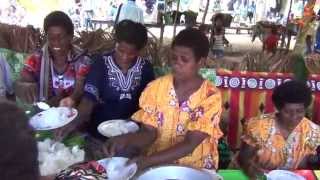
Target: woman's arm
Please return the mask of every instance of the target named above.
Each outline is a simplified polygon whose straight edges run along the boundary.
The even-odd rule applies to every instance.
[[[54,132],[56,141],[57,140],[61,140],[79,127],[83,125],[84,123],[89,121],[93,109],[95,105],[95,103],[91,100],[87,98],[83,97],[78,107],[78,118],[77,118],[68,125],[64,127],[59,129]]]
[[[181,142],[165,150],[137,160],[140,170],[150,166],[157,165],[165,163],[169,163],[184,157],[193,152],[198,145],[202,143],[202,141],[210,136],[200,131],[188,131],[184,140]],[[106,144],[104,150],[107,155],[111,157],[117,154],[116,153],[126,149],[129,147],[133,147],[137,148],[141,151],[147,148],[156,140],[157,136],[157,130],[151,126],[146,125],[137,133],[133,133],[115,137],[109,140]]]
[[[207,138],[209,137],[209,135],[205,133],[198,131],[188,131],[183,141],[169,148],[159,152],[151,155],[148,157],[144,158],[143,167],[144,168],[150,166],[157,165],[165,163],[171,163],[192,153],[196,148],[199,145]]]
[[[76,80],[75,88],[73,94],[72,92],[71,98],[76,102],[74,103],[79,103],[84,92],[83,87],[84,89],[85,78],[83,77],[78,77]]]
[[[261,173],[261,170],[258,166],[255,161],[257,150],[258,149],[251,146],[244,142],[243,142],[241,146],[239,154],[237,158],[238,163],[241,168],[244,172],[244,173],[250,177],[256,177],[257,174]]]
[[[123,151],[129,147],[133,147],[139,150],[140,151],[142,151],[152,145],[155,140],[156,140],[157,136],[157,129],[152,126],[142,124],[139,131],[136,133],[131,133],[114,137],[108,140],[106,144],[105,143],[104,152],[105,152],[107,156],[113,156],[118,153],[122,151]]]
[[[85,79],[84,77],[77,77],[75,87],[73,93],[69,96],[59,100],[59,104],[60,106],[71,107],[75,107],[79,102],[80,104],[81,97],[82,97],[84,93],[84,89]]]

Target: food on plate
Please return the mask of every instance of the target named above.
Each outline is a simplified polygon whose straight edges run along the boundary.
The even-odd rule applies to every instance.
[[[72,117],[72,111],[71,111],[67,108],[57,108],[53,107],[43,112],[42,116],[44,116],[46,117],[42,120],[49,121],[51,122],[49,123],[56,125],[60,123],[70,117]]]
[[[108,178],[110,179],[125,180],[129,179],[133,177],[137,170],[137,164],[135,163],[127,165],[127,163],[129,159],[128,158],[120,157],[111,157],[113,158],[108,158],[102,159],[98,161],[107,171],[108,173]]]
[[[46,139],[46,140],[39,142],[38,143],[38,149],[39,153],[38,158],[40,169],[40,173],[42,176],[53,175],[58,173],[62,170],[67,168],[68,167],[73,164],[78,163],[83,161],[85,156],[85,152],[77,146],[75,146],[71,148],[66,147],[65,145],[59,142],[56,142],[50,139]]]
[[[64,107],[59,107],[57,108],[53,107],[45,111],[39,113],[32,117],[29,124],[37,130],[45,130],[58,128],[66,124],[72,120],[77,115],[77,111],[74,109],[72,109]]]
[[[130,132],[134,132],[138,130],[139,128],[137,124],[135,122],[123,120],[111,120],[101,123],[98,127],[98,131],[103,135],[107,137],[111,137],[118,136],[124,134],[126,134]]]
[[[128,131],[126,127],[122,121],[114,121],[111,125],[111,123],[107,125],[103,126],[102,125],[102,130],[111,136],[117,136],[123,134],[128,133]]]

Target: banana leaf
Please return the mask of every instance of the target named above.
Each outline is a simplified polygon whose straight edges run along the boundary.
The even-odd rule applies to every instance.
[[[293,71],[294,77],[297,81],[298,80],[306,82],[309,74],[308,70],[305,64],[304,58],[303,56],[299,54],[296,54],[292,56],[293,64]]]
[[[85,144],[85,138],[79,135],[69,135],[71,136],[67,136],[62,142],[65,146],[69,147],[78,146],[80,148],[84,148]],[[50,138],[48,139],[53,139],[54,137],[53,132],[51,131],[39,131],[35,133],[35,137],[37,140],[38,141],[45,141],[43,140]]]

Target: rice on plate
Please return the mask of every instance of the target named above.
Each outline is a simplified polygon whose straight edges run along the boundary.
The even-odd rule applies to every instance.
[[[56,142],[50,139],[46,139],[43,141],[38,142],[38,149],[39,153],[38,158],[41,176],[55,175],[56,174],[72,165],[76,163],[83,162],[85,157],[85,153],[84,150],[80,149],[79,146],[74,146],[71,148],[67,147],[63,144],[59,142]]]

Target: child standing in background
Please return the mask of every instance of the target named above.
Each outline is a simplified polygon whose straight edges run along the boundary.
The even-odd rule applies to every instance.
[[[276,52],[279,39],[278,32],[276,27],[272,27],[271,34],[269,34],[266,38],[263,43],[263,51],[265,51],[269,53],[275,54]]]
[[[226,39],[225,35],[225,31],[223,23],[223,15],[221,14],[217,14],[213,19],[213,26],[210,41],[211,47],[211,51],[216,58],[223,58],[224,56],[224,44],[229,45],[229,41]]]

